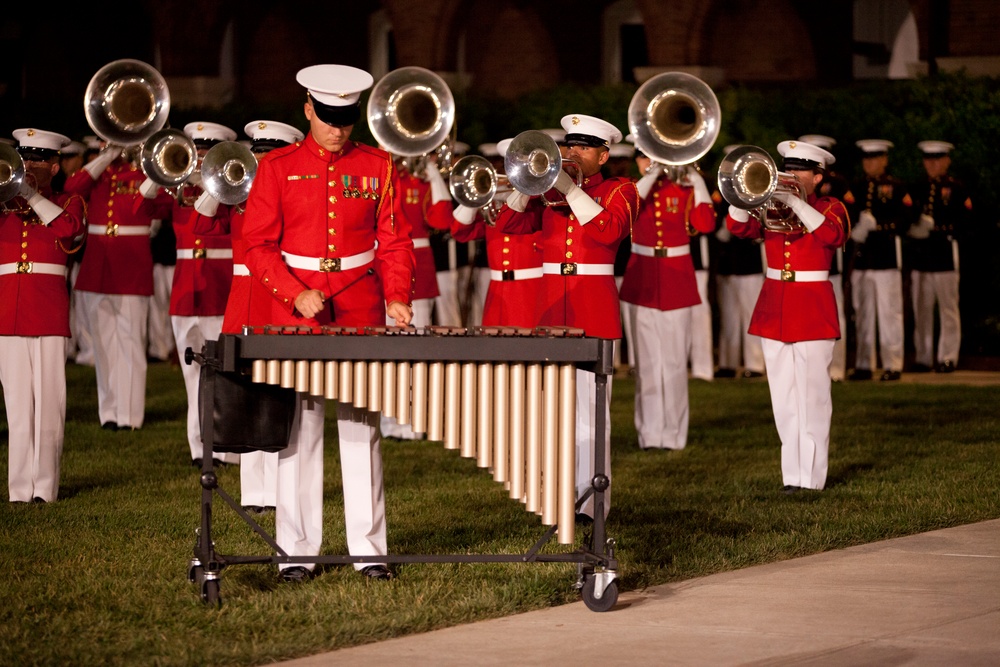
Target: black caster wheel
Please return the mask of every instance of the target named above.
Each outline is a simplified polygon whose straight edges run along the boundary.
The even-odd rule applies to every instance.
[[[593,575],[586,578],[581,594],[584,602],[589,609],[596,612],[604,612],[609,610],[616,604],[618,597],[618,592],[617,581],[610,582],[603,592],[600,598],[596,598],[596,579]]]
[[[220,595],[220,583],[218,579],[214,578],[211,578],[202,580],[201,591],[202,600],[206,603],[217,607],[221,606],[222,601]]]

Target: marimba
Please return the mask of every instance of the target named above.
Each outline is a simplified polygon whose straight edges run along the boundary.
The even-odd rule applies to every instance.
[[[604,494],[607,488],[603,410],[597,412],[595,471],[592,488],[578,501],[575,488],[576,369],[592,371],[597,379],[597,406],[607,400],[607,379],[614,371],[613,341],[584,337],[580,329],[536,328],[373,327],[361,329],[334,327],[247,327],[241,335],[222,335],[217,342],[208,342],[200,356],[189,350],[185,358],[202,362],[203,499],[202,523],[190,574],[192,579],[202,581],[202,595],[208,602],[218,601],[218,572],[223,565],[239,562],[295,563],[219,485],[211,466],[218,416],[214,416],[215,376],[238,377],[249,387],[274,388],[345,402],[390,416],[463,456],[475,459],[527,512],[537,514],[548,531],[528,553],[520,555],[386,556],[386,562],[511,562],[566,560],[582,564],[580,584],[589,607],[596,610],[612,607],[617,596],[612,540],[604,539]],[[218,493],[275,549],[276,557],[219,556],[210,540],[212,493]],[[538,549],[556,533],[559,544],[574,544],[576,508],[592,493],[596,502],[591,544],[572,554],[538,554]],[[363,562],[364,556],[313,556],[307,562]]]

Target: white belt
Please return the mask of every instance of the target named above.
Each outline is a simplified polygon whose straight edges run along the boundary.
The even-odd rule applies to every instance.
[[[415,249],[418,248],[430,248],[430,243],[429,238],[413,238],[412,241]]]
[[[150,226],[120,226],[116,224],[110,225],[98,225],[92,224],[87,227],[88,234],[104,236],[136,236],[149,235],[150,231]]]
[[[233,255],[231,248],[197,248],[195,249],[178,249],[176,252],[177,259],[231,259]]]
[[[245,264],[233,264],[233,276],[249,276],[251,275],[248,268]]]
[[[545,262],[542,267],[544,274],[569,276],[572,275],[606,275],[610,276],[614,275],[614,264],[608,264],[561,263],[553,263]]]
[[[776,280],[791,282],[821,282],[829,279],[829,271],[805,271],[783,270],[768,267],[765,274],[766,278]]]
[[[365,252],[343,258],[324,258],[308,257],[282,252],[283,257],[288,266],[299,269],[326,272],[337,272],[361,267],[373,262],[376,252],[372,249]]]
[[[534,268],[507,270],[490,270],[490,276],[492,281],[508,281],[540,278],[544,275],[542,267],[534,267]]]
[[[690,254],[690,245],[667,247],[653,247],[636,244],[632,244],[631,248],[631,252],[638,255],[650,257],[678,257]]]
[[[32,262],[26,261],[21,262],[16,262],[0,264],[0,275],[15,274],[36,274],[57,275],[65,277],[67,274],[67,266],[60,264]]]

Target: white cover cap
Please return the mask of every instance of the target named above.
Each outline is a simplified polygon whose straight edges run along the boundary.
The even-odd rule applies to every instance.
[[[777,147],[779,154],[787,160],[800,161],[805,164],[813,163],[821,169],[824,169],[835,162],[835,158],[831,153],[824,149],[809,143],[797,140],[780,142]]]
[[[505,138],[496,144],[497,155],[500,156],[505,157],[508,149],[514,138]]]
[[[834,138],[825,135],[817,134],[807,134],[799,137],[799,141],[810,143],[814,145],[828,150],[835,146],[837,142]]]
[[[591,142],[595,145],[602,145],[606,147],[621,142],[623,135],[614,125],[596,117],[580,114],[570,114],[562,118],[561,124],[566,133],[566,142],[572,143],[576,137],[589,137],[596,138],[598,142]]]
[[[304,133],[291,125],[275,121],[259,120],[248,123],[244,129],[245,133],[253,140],[276,140],[285,142],[291,144],[304,139]]]
[[[365,71],[351,66],[331,64],[322,64],[307,67],[299,71],[296,76],[297,82],[307,89],[314,101],[330,106],[346,106],[357,103],[360,97],[360,93],[371,87],[374,81],[372,75]]]
[[[868,154],[878,155],[883,153],[887,153],[889,149],[894,147],[894,144],[890,141],[882,139],[865,139],[856,141],[856,145],[863,153]]]
[[[485,157],[496,157],[500,155],[497,143],[485,143],[478,146],[478,149],[481,155]]]
[[[64,135],[53,132],[41,130],[33,128],[24,128],[15,130],[12,134],[15,139],[17,139],[19,147],[39,149],[58,152],[64,147],[71,143],[71,139]]]
[[[917,144],[918,149],[926,155],[937,156],[947,155],[954,147],[952,143],[936,140],[929,140],[925,141],[922,141]]]
[[[220,124],[208,122],[192,122],[184,126],[184,133],[190,138],[196,141],[200,140],[215,141],[234,141],[237,136],[235,131],[227,127]]]

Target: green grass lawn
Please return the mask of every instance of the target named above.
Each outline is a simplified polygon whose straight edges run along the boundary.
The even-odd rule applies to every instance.
[[[394,566],[399,578],[389,583],[367,583],[349,566],[321,566],[318,577],[303,585],[279,584],[274,565],[235,565],[222,570],[220,609],[206,605],[186,576],[200,516],[200,488],[185,438],[186,397],[179,368],[161,364],[149,367],[145,428],[135,433],[112,433],[99,429],[93,368],[68,367],[68,411],[59,502],[45,505],[0,505],[0,601],[0,665],[257,665],[459,624],[577,601],[574,564],[417,563]],[[624,591],[930,530],[1000,517],[998,450],[1000,387],[869,383],[835,384],[830,470],[826,491],[788,496],[781,493],[779,449],[765,381],[692,381],[690,436],[685,451],[639,451],[632,422],[632,381],[615,379],[612,410],[612,509],[607,528],[617,543],[620,589]],[[383,444],[390,552],[398,554],[523,553],[541,536],[544,527],[482,469],[439,443],[390,441]],[[324,554],[346,554],[337,446],[327,446]],[[221,500],[214,503],[215,543],[221,553],[268,555],[267,547]],[[238,497],[239,468],[221,470],[221,487]],[[328,445],[335,443],[335,420],[328,420]],[[263,526],[273,528],[273,515],[264,515]]]

